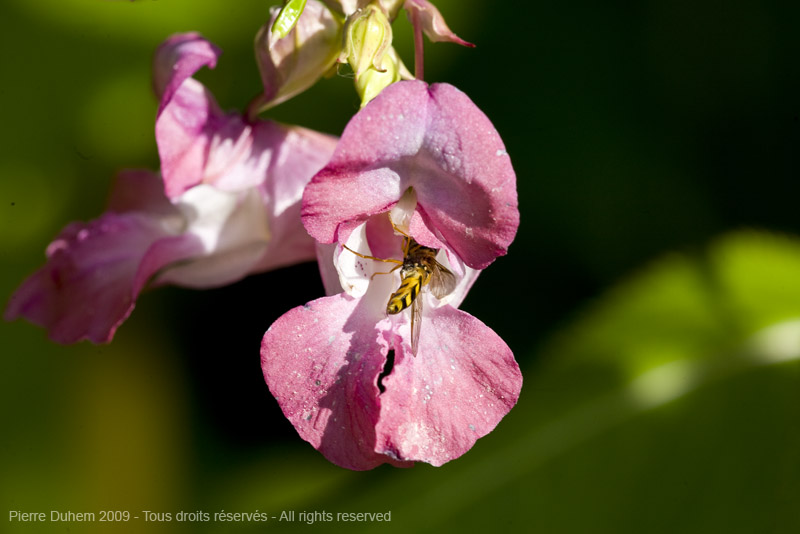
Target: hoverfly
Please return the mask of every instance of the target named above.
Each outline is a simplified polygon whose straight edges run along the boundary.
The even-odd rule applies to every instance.
[[[412,354],[416,356],[421,329],[422,317],[423,299],[418,297],[423,287],[428,286],[432,294],[438,299],[442,299],[453,291],[457,283],[455,275],[435,259],[439,250],[418,244],[414,239],[393,224],[395,231],[404,236],[403,249],[403,260],[387,259],[361,254],[344,245],[343,247],[362,258],[398,264],[386,273],[374,273],[373,276],[380,274],[389,274],[400,268],[401,283],[399,287],[390,297],[385,311],[391,315],[397,314],[410,307],[411,311],[411,342]]]

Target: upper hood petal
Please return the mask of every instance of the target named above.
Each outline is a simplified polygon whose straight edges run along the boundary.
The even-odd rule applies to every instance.
[[[347,126],[329,164],[312,179],[303,196],[303,222],[310,234],[323,243],[341,240],[340,230],[353,228],[353,221],[364,221],[371,215],[389,210],[411,186],[416,192],[418,210],[430,232],[472,268],[483,269],[498,256],[504,254],[515,235],[519,222],[515,173],[499,135],[488,119],[463,92],[447,84],[428,85],[419,81],[404,81],[391,85],[354,117]]]
[[[153,82],[155,92],[160,101],[160,110],[167,104],[184,81],[190,78],[196,71],[205,66],[213,69],[221,52],[219,48],[196,32],[189,32],[171,36],[158,47],[154,56],[153,67]]]
[[[204,181],[206,164],[214,135],[218,131],[223,132],[223,138],[240,139],[240,145],[249,143],[247,137],[242,137],[243,124],[228,124],[213,97],[202,84],[190,77],[203,66],[213,68],[220,53],[219,49],[195,32],[175,35],[166,40],[157,50],[154,61],[154,83],[156,92],[160,97],[160,105],[156,120],[155,131],[166,195],[171,198],[177,197],[187,189]]]

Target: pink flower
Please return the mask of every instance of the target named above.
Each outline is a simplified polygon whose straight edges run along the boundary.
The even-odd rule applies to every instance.
[[[289,311],[272,325],[262,341],[262,366],[267,384],[298,433],[331,461],[348,469],[365,470],[384,463],[409,467],[415,460],[441,465],[468,451],[478,438],[490,432],[517,401],[523,378],[510,350],[498,335],[476,318],[457,309],[479,272],[507,250],[519,223],[514,172],[499,135],[484,114],[460,91],[446,84],[429,86],[416,81],[392,84],[350,121],[329,164],[312,179],[303,196],[303,223],[321,244],[318,249],[323,280],[330,295]],[[454,275],[456,283],[451,293],[436,298],[429,284],[418,293],[422,303],[418,348],[414,355],[409,311],[387,315],[387,302],[400,285],[399,271],[384,276],[395,264],[366,259],[355,254],[403,260],[403,240],[394,227],[410,235],[418,244],[438,250],[436,260]]]
[[[144,286],[171,284],[201,288],[225,285],[253,273],[314,259],[314,245],[299,221],[302,190],[312,176],[328,161],[337,140],[302,128],[261,121],[248,121],[236,113],[223,113],[207,90],[191,76],[202,66],[214,67],[220,51],[195,33],[172,36],[157,51],[154,68],[154,84],[161,101],[156,124],[156,138],[162,162],[162,176],[146,171],[125,171],[119,176],[106,212],[93,222],[69,224],[47,249],[47,263],[24,282],[12,296],[5,313],[7,321],[21,316],[47,329],[52,340],[67,344],[85,339],[98,343],[110,341],[119,325],[129,316]]]

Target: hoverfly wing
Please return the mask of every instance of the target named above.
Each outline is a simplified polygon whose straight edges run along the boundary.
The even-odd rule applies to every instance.
[[[434,260],[434,267],[432,271],[429,283],[429,287],[431,292],[437,299],[441,299],[450,294],[455,288],[457,284],[457,280],[454,274],[438,262]]]
[[[411,336],[411,345],[412,355],[416,357],[417,353],[422,323],[422,307],[423,298],[416,298],[411,305],[411,320],[410,324]]]

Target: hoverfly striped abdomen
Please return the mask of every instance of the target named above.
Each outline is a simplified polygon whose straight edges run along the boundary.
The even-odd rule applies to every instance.
[[[401,269],[401,284],[397,290],[391,296],[387,305],[387,314],[396,314],[409,307],[418,296],[423,285],[427,283],[430,276],[430,272],[426,267],[419,264],[411,264],[405,263]]]
[[[419,342],[422,321],[423,299],[420,295],[423,286],[429,286],[430,291],[436,299],[441,299],[452,292],[456,286],[457,280],[453,274],[436,260],[439,250],[418,244],[415,240],[393,225],[396,232],[404,235],[403,260],[389,259],[384,259],[359,253],[342,245],[359,257],[396,264],[389,272],[376,274],[389,274],[400,268],[401,284],[395,292],[391,294],[386,307],[387,314],[394,315],[410,308],[410,337],[412,354],[416,355]]]
[[[428,284],[434,268],[439,266],[435,259],[438,250],[420,245],[413,240],[409,238],[402,266],[400,270],[401,285],[391,296],[387,305],[387,314],[396,314],[412,305],[419,294],[422,287]]]

